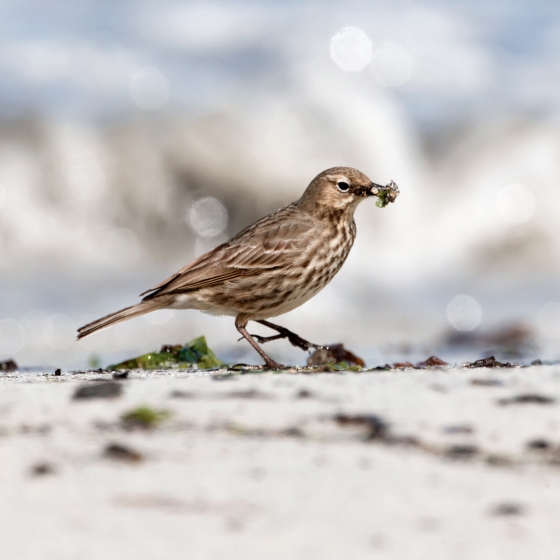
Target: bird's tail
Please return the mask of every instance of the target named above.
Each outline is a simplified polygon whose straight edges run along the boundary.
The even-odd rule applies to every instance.
[[[164,307],[161,302],[155,300],[151,300],[131,306],[110,314],[88,324],[78,329],[77,341],[93,333],[113,325],[158,309]]]

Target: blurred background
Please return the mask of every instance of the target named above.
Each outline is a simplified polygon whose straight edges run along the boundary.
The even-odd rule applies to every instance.
[[[336,165],[356,166],[380,184],[395,180],[402,191],[397,203],[381,210],[366,202],[357,210],[358,240],[343,270],[318,297],[277,321],[318,343],[343,342],[373,366],[391,359],[412,359],[436,352],[446,359],[479,358],[489,352],[526,359],[560,357],[560,3],[543,0],[458,2],[448,0],[363,2],[334,0],[195,2],[184,1],[0,0],[0,359],[13,358],[23,367],[81,368],[102,366],[203,334],[222,359],[257,363],[259,357],[239,338],[231,318],[210,317],[194,311],[163,311],[130,321],[76,343],[74,330],[82,324],[137,301],[137,295],[264,214],[297,199],[317,172]],[[303,364],[307,356],[284,341],[267,346],[274,358]]]

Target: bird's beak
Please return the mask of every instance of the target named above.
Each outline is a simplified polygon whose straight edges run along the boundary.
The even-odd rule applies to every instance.
[[[385,186],[382,186],[374,183],[370,183],[367,192],[367,196],[377,196],[379,199],[376,204],[381,208],[382,208],[388,204],[395,201],[400,192],[398,186],[392,181]]]

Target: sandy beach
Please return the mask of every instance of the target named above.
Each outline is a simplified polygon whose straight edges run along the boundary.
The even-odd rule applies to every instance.
[[[443,369],[356,373],[290,374],[231,374],[223,372],[130,372],[128,379],[115,380],[106,372],[47,374],[11,373],[0,376],[0,557],[21,560],[180,559],[338,559],[342,558],[441,559],[554,559],[560,549],[560,382],[559,366],[503,369]]]

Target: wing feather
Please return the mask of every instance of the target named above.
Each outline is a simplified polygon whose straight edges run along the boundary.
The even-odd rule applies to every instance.
[[[143,293],[145,301],[161,295],[185,293],[214,286],[240,278],[255,276],[270,270],[292,265],[295,257],[300,254],[309,240],[305,233],[317,226],[309,215],[303,213],[292,204],[265,217],[242,231],[229,241],[204,254],[164,281]]]

